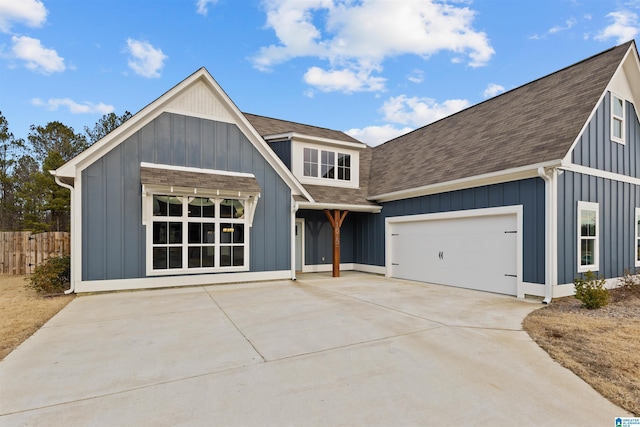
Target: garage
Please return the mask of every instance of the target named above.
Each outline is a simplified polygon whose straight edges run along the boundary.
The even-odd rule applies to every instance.
[[[475,210],[456,212],[387,218],[387,275],[392,277],[479,290],[510,295],[517,295],[521,267],[520,211],[519,207]]]

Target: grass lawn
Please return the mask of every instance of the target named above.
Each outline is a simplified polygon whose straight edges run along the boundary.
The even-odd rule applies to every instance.
[[[581,307],[581,302],[573,297],[562,298],[543,308],[533,312],[523,321],[523,326],[532,338],[558,362],[575,373],[610,401],[640,417],[640,285],[632,288],[620,288],[610,291],[610,305],[594,310],[589,310]]]
[[[26,276],[0,275],[0,323],[0,360],[1,360],[36,331],[45,323],[71,301],[75,296],[70,295],[51,297],[46,298],[38,295],[34,290],[25,288]]]

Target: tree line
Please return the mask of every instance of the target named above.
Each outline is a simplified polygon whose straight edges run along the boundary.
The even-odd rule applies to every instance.
[[[92,128],[85,126],[84,133],[76,133],[73,128],[58,121],[52,121],[43,126],[31,125],[27,139],[15,138],[4,115],[0,112],[0,231],[30,231],[34,233],[49,231],[70,231],[70,191],[58,185],[49,171],[55,170],[105,136],[132,116],[128,111],[119,116],[114,113],[104,114]]]

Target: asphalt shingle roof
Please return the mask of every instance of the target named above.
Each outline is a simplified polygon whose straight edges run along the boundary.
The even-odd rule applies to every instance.
[[[331,139],[340,141],[349,142],[365,145],[365,144],[350,136],[341,131],[303,124],[246,113],[242,113],[262,137],[266,136],[293,132],[315,137]]]
[[[444,182],[560,159],[566,155],[633,41],[631,41],[584,60],[578,63],[445,118],[374,148],[371,169],[369,196],[379,195]]]

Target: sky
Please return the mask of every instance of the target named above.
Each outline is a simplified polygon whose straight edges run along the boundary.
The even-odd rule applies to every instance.
[[[242,112],[340,130],[370,145],[376,145],[553,72],[636,37],[640,30],[640,0],[448,0],[0,0],[0,110],[16,138],[27,138],[30,127],[59,121],[79,132],[92,127],[105,113],[135,113],[200,68],[205,66]]]

